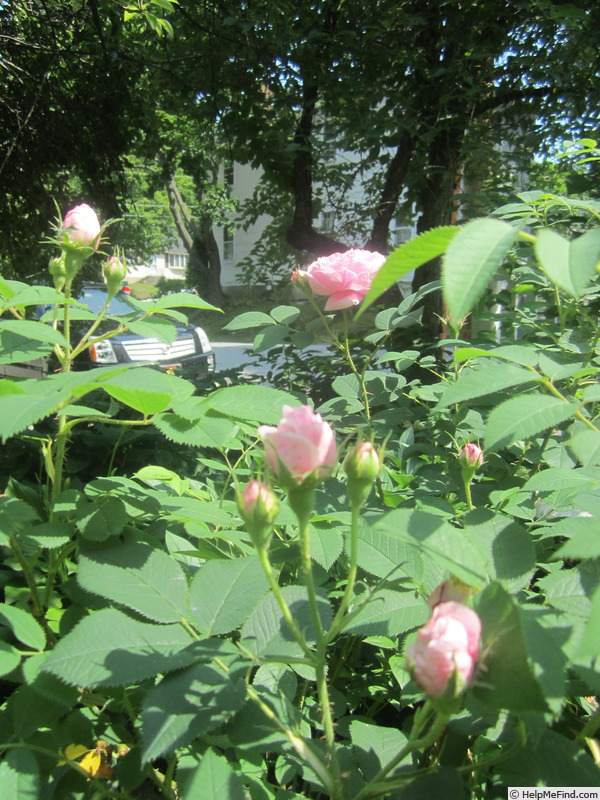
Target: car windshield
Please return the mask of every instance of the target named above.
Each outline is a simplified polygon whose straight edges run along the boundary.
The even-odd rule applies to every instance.
[[[108,314],[114,316],[120,316],[130,314],[134,312],[140,313],[138,308],[129,299],[125,293],[120,292],[112,298],[108,308]],[[91,312],[98,313],[102,310],[107,297],[107,293],[99,289],[91,289],[87,288],[83,292],[77,300],[86,304]]]

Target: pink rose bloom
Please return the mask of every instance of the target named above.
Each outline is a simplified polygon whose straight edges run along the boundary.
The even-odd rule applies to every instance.
[[[376,274],[386,260],[385,256],[380,253],[356,249],[352,249],[347,251],[320,258],[309,265],[305,273],[311,290],[318,295],[329,296],[324,311],[339,310],[360,303],[369,290]]]
[[[84,245],[92,245],[96,250],[99,243],[99,236],[101,229],[99,221],[96,214],[92,208],[86,204],[81,204],[68,211],[63,220],[61,230],[66,232],[70,241]]]
[[[458,692],[462,691],[471,679],[478,653],[481,631],[481,623],[477,614],[468,607],[453,601],[436,605],[428,622],[419,630],[416,641],[407,648],[408,661],[416,680],[429,697],[438,697],[444,693],[453,674],[456,670]]]
[[[281,466],[285,468],[296,483],[301,483],[307,475],[314,473],[319,477],[325,477],[336,462],[337,448],[334,434],[329,424],[321,419],[321,415],[314,412],[309,406],[293,407],[283,405],[283,418],[277,427],[259,426],[258,433],[265,443],[266,458],[275,475],[281,478]]]

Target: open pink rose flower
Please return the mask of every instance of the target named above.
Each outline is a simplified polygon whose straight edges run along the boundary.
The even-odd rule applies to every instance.
[[[73,208],[67,212],[62,222],[61,230],[66,232],[70,241],[84,245],[92,246],[97,249],[99,242],[99,236],[101,227],[97,216],[93,209],[87,204],[82,204]]]
[[[478,654],[481,634],[481,622],[478,615],[468,607],[453,601],[436,604],[428,622],[419,630],[416,641],[407,648],[408,662],[416,680],[429,697],[438,697],[444,693],[455,670],[457,675],[457,692],[462,691],[472,678],[475,662]]]
[[[347,251],[320,258],[309,265],[301,275],[307,279],[311,290],[318,295],[329,296],[325,306],[325,311],[333,311],[359,304],[370,289],[374,277],[385,261],[385,256],[380,253],[357,249],[352,249]]]
[[[325,477],[334,465],[337,457],[337,448],[334,434],[329,424],[322,419],[320,414],[313,412],[310,406],[292,407],[284,405],[282,419],[277,427],[261,425],[257,432],[264,442],[267,461],[276,476],[283,477],[282,473],[285,469],[296,483],[302,483],[305,477],[312,474],[318,477]]]

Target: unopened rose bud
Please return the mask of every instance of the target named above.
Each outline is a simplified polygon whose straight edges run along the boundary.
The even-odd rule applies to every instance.
[[[110,258],[103,266],[103,273],[106,283],[109,295],[115,295],[126,275],[126,265],[124,259],[116,255]]]
[[[466,466],[475,471],[483,462],[483,454],[481,448],[477,445],[473,443],[467,443],[460,452],[459,457],[459,461],[462,466]]]
[[[269,486],[257,480],[251,480],[244,488],[242,492],[238,497],[238,506],[240,514],[245,521],[249,532],[256,547],[263,547],[269,544],[272,534],[272,525],[278,513],[279,503]]]
[[[481,624],[479,616],[472,610],[466,606],[456,602],[444,602],[435,606],[429,620],[418,632],[416,641],[407,648],[408,665],[418,683],[428,696],[434,698],[449,694],[456,697],[464,690],[472,678],[480,644]]]
[[[71,243],[94,247],[94,251],[98,247],[101,228],[97,215],[91,207],[86,204],[82,204],[73,208],[67,212],[62,222],[61,231]]]
[[[366,499],[373,483],[379,474],[381,466],[380,458],[373,444],[367,441],[361,441],[348,454],[344,463],[344,467],[348,480],[348,495],[352,502],[362,504]]]
[[[292,284],[296,287],[302,290],[306,290],[310,291],[309,286],[307,273],[303,270],[297,269],[292,272],[291,279]]]

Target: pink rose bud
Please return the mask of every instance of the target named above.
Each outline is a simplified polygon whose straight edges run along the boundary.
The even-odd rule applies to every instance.
[[[81,204],[68,211],[62,222],[61,231],[67,234],[68,239],[73,243],[90,246],[94,249],[98,248],[101,229],[99,221],[96,214],[92,208],[86,204]]]
[[[304,290],[309,288],[308,277],[307,273],[303,270],[297,269],[292,272],[291,279],[292,284],[298,288]]]
[[[275,475],[284,483],[301,484],[310,476],[318,480],[326,477],[335,463],[337,455],[337,448],[334,434],[329,424],[308,406],[292,407],[284,405],[282,419],[277,427],[261,425],[257,432],[264,442],[267,461]]]
[[[467,443],[460,452],[459,457],[459,461],[462,465],[475,470],[483,463],[483,454],[481,448],[477,445],[473,443]]]
[[[444,694],[452,677],[456,675],[455,691],[457,695],[464,690],[472,677],[479,648],[481,632],[481,622],[478,615],[468,607],[453,601],[436,604],[429,620],[418,632],[416,641],[407,648],[408,663],[416,680],[427,695],[434,698]]]
[[[346,308],[360,303],[369,290],[376,274],[386,260],[385,256],[376,252],[354,249],[342,253],[338,253],[318,259],[308,266],[306,274],[310,288],[315,294],[329,297],[325,306],[325,311],[331,311]]]
[[[476,593],[475,589],[458,579],[453,577],[440,583],[433,592],[429,595],[428,602],[431,609],[440,603],[451,601],[462,603],[467,600],[472,595]]]
[[[242,492],[238,497],[238,506],[240,514],[245,521],[249,532],[256,547],[263,547],[269,544],[272,534],[271,528],[279,509],[279,505],[276,497],[267,485],[257,480],[251,480],[244,488]]]

